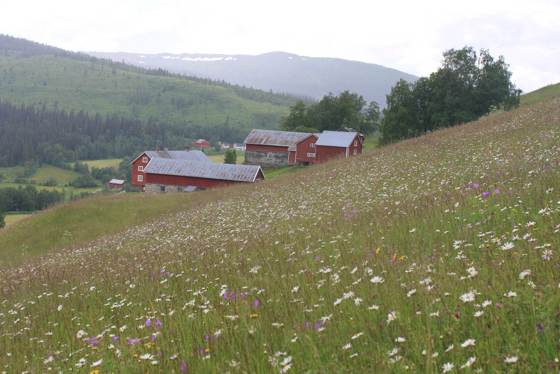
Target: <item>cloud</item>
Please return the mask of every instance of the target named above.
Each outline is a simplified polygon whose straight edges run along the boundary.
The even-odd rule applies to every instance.
[[[515,82],[525,90],[560,81],[559,70],[560,53],[557,46],[560,39],[560,4],[554,1],[478,0],[460,2],[437,0],[376,2],[363,0],[306,0],[267,1],[263,0],[122,0],[118,1],[102,0],[90,1],[60,0],[49,2],[37,0],[20,0],[4,4],[0,18],[1,32],[34,40],[72,50],[91,51],[120,51],[154,53],[165,52],[218,53],[231,54],[236,53],[255,54],[281,50],[311,56],[339,57],[381,64],[419,75],[427,75],[439,66],[442,52],[450,48],[459,48],[467,44],[480,48],[488,48],[493,55],[504,55],[511,66]]]

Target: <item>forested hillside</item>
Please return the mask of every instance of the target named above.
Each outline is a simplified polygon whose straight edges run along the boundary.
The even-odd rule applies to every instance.
[[[162,123],[166,125],[210,127],[225,126],[238,130],[233,140],[242,138],[248,129],[255,127],[278,128],[280,118],[287,113],[287,107],[296,101],[291,97],[195,78],[174,75],[161,70],[147,70],[63,50],[20,39],[0,35],[0,99],[20,104],[34,105],[46,109],[83,111],[92,115],[114,115],[130,119]]]

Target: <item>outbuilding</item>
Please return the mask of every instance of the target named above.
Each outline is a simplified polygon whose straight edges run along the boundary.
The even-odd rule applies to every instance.
[[[178,150],[174,151],[165,150],[161,151],[144,151],[131,162],[131,184],[142,190],[146,183],[146,177],[144,171],[145,168],[152,159],[160,158],[165,159],[187,160],[194,161],[211,163],[210,159],[202,152],[197,150]]]
[[[124,188],[125,182],[124,180],[118,179],[111,179],[111,180],[107,182],[107,188],[111,190],[121,190]]]
[[[264,179],[264,175],[260,166],[248,165],[222,164],[206,162],[176,159],[152,158],[144,169],[145,182],[144,191],[149,192],[173,192],[192,191],[196,189],[206,189],[218,187],[223,187],[234,184],[243,183],[254,183]]]

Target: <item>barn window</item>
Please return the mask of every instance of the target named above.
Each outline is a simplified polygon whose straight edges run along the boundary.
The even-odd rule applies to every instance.
[[[358,154],[357,149],[354,149],[353,152],[354,155],[357,155]]]
[[[144,156],[143,158],[142,156],[142,161],[143,163],[147,163],[148,161],[148,157]]]
[[[160,185],[160,192],[165,192],[166,190],[166,186],[164,185]]]
[[[305,155],[309,158],[315,158],[316,154],[314,153],[308,153]]]
[[[138,171],[141,172],[143,172],[143,166],[141,165],[138,166]]]
[[[143,180],[143,175],[139,175],[138,174],[137,179],[138,182],[142,182]]]
[[[310,148],[315,148],[315,143],[310,143]]]
[[[357,140],[354,141],[354,146],[357,146],[358,144]]]

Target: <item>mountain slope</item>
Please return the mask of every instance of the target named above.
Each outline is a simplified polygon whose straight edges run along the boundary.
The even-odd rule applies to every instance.
[[[281,52],[276,52],[253,56],[248,55],[152,54],[116,53],[90,52],[91,55],[144,67],[161,68],[173,72],[220,80],[246,86],[318,99],[329,93],[337,94],[345,90],[361,94],[369,101],[374,100],[384,106],[386,96],[394,85],[400,78],[411,82],[417,78],[412,75],[379,65],[333,58],[321,58],[307,57]]]
[[[159,71],[151,71],[61,50],[20,39],[0,35],[0,99],[21,103],[43,105],[78,111],[83,110],[90,113],[109,114],[144,120],[151,118],[161,122],[174,124],[189,123],[202,126],[224,124],[245,130],[255,127],[278,127],[280,118],[287,113],[287,107],[294,102],[294,98],[205,80],[169,74]]]
[[[461,368],[486,372],[546,372],[556,368],[558,353],[558,253],[560,234],[560,98],[508,112],[493,114],[472,123],[435,132],[347,160],[342,160],[309,168],[294,176],[256,185],[202,192],[191,204],[186,200],[181,212],[149,220],[118,235],[109,236],[85,246],[54,251],[16,268],[0,267],[0,319],[4,369],[10,372],[54,372],[82,368],[111,372],[369,372],[438,372]]]

